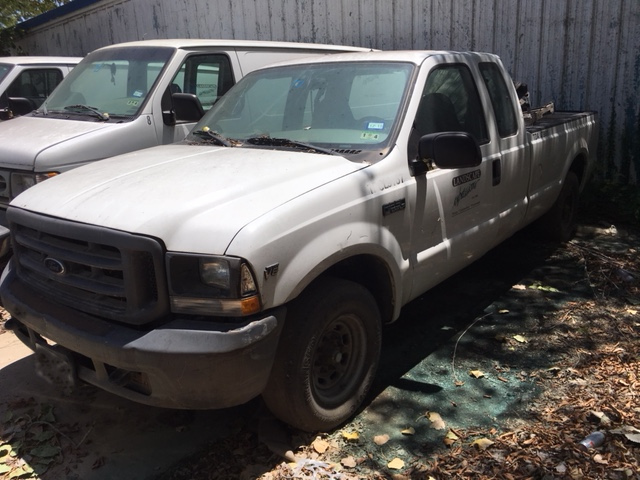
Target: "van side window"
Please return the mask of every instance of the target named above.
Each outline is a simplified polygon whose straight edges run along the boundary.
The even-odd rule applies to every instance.
[[[423,92],[409,143],[409,158],[414,158],[417,154],[417,142],[422,136],[432,133],[449,131],[468,132],[481,144],[489,141],[485,119],[478,92],[472,75],[467,66],[459,64],[451,64],[437,67],[430,73]]]
[[[18,97],[27,98],[32,104],[34,109],[39,107],[63,78],[62,72],[54,68],[49,69],[29,69],[22,72],[12,83],[7,89],[8,97]]]
[[[227,56],[220,54],[210,55],[193,55],[187,58],[172,81],[170,88],[172,93],[188,93],[195,94],[199,99],[204,111],[208,110],[234,83],[231,65]]]
[[[499,135],[504,138],[515,134],[518,129],[517,118],[514,111],[514,107],[506,84],[500,70],[496,64],[487,62],[479,65],[482,76],[490,97],[498,129]]]

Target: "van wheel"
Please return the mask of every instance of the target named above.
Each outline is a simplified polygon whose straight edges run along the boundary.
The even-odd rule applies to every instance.
[[[579,181],[577,175],[573,172],[568,172],[564,183],[558,198],[549,211],[541,217],[538,223],[539,229],[544,237],[550,240],[564,242],[570,240],[575,233],[576,227],[576,219],[579,203]]]
[[[269,381],[263,395],[266,404],[275,416],[294,427],[309,432],[332,429],[349,419],[356,412],[370,388],[378,365],[381,343],[381,321],[377,304],[369,291],[359,284],[345,280],[332,278],[322,280],[297,299],[290,305]]]

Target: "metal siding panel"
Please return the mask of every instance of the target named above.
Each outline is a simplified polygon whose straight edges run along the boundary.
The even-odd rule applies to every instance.
[[[451,39],[450,48],[458,51],[473,50],[474,12],[474,1],[468,2],[451,2],[452,12]]]
[[[386,50],[391,49],[394,42],[394,33],[393,24],[390,20],[393,14],[393,8],[392,3],[387,0],[376,0],[375,4],[376,16],[376,36],[377,43],[375,48]]]

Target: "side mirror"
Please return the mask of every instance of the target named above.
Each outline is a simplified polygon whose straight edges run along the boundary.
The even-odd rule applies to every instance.
[[[13,113],[14,117],[15,116],[25,115],[36,109],[36,108],[32,101],[27,98],[23,97],[9,97],[9,108]]]
[[[200,120],[204,114],[203,108],[197,96],[191,93],[173,93],[171,96],[176,118],[177,121],[196,122]]]
[[[440,132],[426,135],[420,138],[418,145],[418,159],[412,161],[411,165],[414,176],[425,173],[431,163],[442,169],[447,169],[468,168],[477,166],[481,164],[482,158],[479,146],[473,136],[466,132]]]

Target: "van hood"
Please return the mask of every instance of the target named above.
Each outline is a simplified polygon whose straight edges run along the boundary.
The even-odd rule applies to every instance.
[[[61,143],[108,127],[107,123],[102,123],[29,116],[13,118],[10,122],[4,122],[0,127],[0,165],[10,168],[32,169],[38,155],[44,151]]]
[[[360,169],[366,165],[352,162],[340,156],[253,148],[198,146],[176,144],[142,150],[78,168],[43,182],[18,196],[10,205],[37,213],[160,238],[169,250],[199,253],[223,253],[237,232],[253,220],[275,208],[319,186]]]

